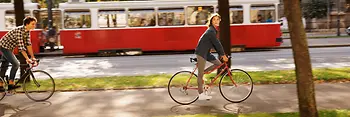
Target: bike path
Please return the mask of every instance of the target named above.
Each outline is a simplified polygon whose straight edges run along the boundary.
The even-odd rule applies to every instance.
[[[274,84],[272,85],[256,85],[252,94],[247,100],[241,103],[230,103],[221,96],[218,89],[213,89],[212,93],[213,99],[209,101],[198,101],[190,105],[180,105],[174,102],[169,96],[166,88],[130,90],[86,91],[88,92],[58,92],[54,94],[52,98],[45,102],[34,102],[29,99],[23,94],[17,94],[11,97],[5,97],[0,103],[0,116],[7,117],[94,117],[98,116],[109,117],[146,117],[163,116],[189,114],[210,113],[244,113],[267,112],[293,112],[298,111],[298,103],[295,84]],[[316,96],[317,106],[319,110],[328,109],[350,109],[349,93],[350,83],[339,83],[335,84],[327,83],[316,84]]]

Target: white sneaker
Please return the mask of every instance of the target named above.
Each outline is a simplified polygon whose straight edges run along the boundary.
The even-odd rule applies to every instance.
[[[199,100],[209,100],[213,97],[211,96],[209,96],[204,93],[202,93],[197,96],[199,96]]]

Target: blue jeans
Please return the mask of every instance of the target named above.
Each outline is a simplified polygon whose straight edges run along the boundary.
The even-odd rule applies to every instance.
[[[13,52],[14,51],[10,50],[0,47],[0,50],[2,54],[1,59],[3,60],[0,69],[1,67],[0,72],[0,76],[3,77],[4,77],[9,65],[10,62],[12,65],[11,72],[10,70],[10,75],[9,79],[12,80],[14,80],[15,77],[18,69],[20,65],[19,61],[18,60],[13,53]]]

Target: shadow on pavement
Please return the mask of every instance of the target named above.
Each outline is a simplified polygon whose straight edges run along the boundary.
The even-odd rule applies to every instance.
[[[240,114],[241,112],[246,110],[250,108],[245,108],[242,106],[238,104],[230,103],[226,103],[228,104],[223,105],[223,108],[217,107],[218,106],[208,105],[193,104],[191,105],[180,105],[172,106],[170,109],[170,111],[174,114],[178,115],[189,114],[214,114],[212,113],[221,114]]]
[[[20,113],[25,113],[27,111],[36,111],[41,112],[38,110],[49,107],[53,104],[52,103],[47,101],[42,101],[44,102],[32,102],[24,103],[15,107],[5,103],[0,103],[0,116],[13,117],[18,117],[22,114]]]

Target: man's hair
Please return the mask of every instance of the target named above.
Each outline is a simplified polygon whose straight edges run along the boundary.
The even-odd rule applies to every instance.
[[[37,19],[34,17],[28,16],[26,17],[25,17],[23,21],[23,25],[27,25],[31,23],[30,22],[34,21],[37,22]]]
[[[212,17],[209,17],[206,25],[209,27],[213,25],[212,22],[212,21],[214,17],[218,17],[221,18],[221,16],[217,13],[215,13],[210,16]]]

